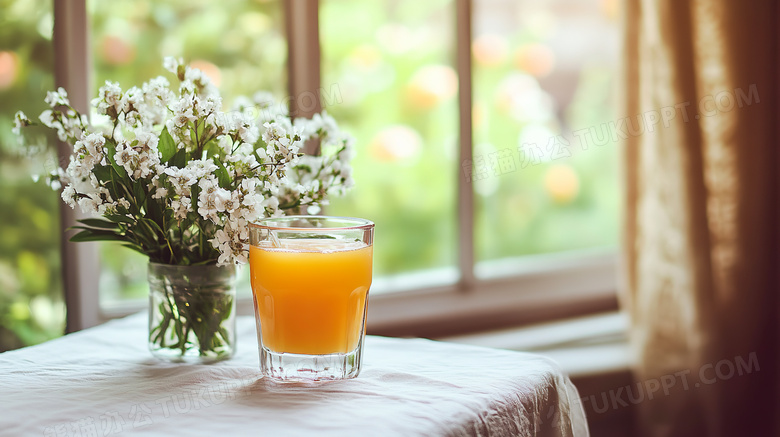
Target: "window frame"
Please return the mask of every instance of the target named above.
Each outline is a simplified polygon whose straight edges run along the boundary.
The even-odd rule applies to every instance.
[[[474,188],[471,178],[464,177],[459,166],[451,171],[457,183],[457,274],[453,277],[437,278],[427,273],[402,274],[390,281],[384,292],[373,292],[369,304],[368,333],[385,335],[434,337],[506,327],[617,309],[617,286],[618,256],[615,251],[588,250],[522,257],[499,261],[502,266],[489,275],[477,275],[475,271],[498,263],[474,263]],[[71,332],[146,308],[145,302],[130,302],[121,306],[105,308],[99,304],[99,267],[96,244],[68,243],[65,231],[80,216],[62,203],[60,209],[62,233],[62,267],[67,310],[67,331]],[[86,0],[55,1],[54,15],[55,85],[68,89],[75,108],[88,114],[91,64]],[[291,97],[320,89],[319,1],[303,0],[283,0],[288,50],[288,84]],[[461,163],[471,160],[473,148],[472,123],[472,82],[471,29],[473,0],[454,0],[456,11],[456,69],[459,79],[459,131],[458,154]],[[252,314],[252,298],[238,300],[238,314]],[[321,110],[320,103],[308,113],[296,107],[292,98],[290,111],[297,116],[308,116]],[[67,160],[69,151],[62,143],[59,148],[59,158]],[[306,144],[305,152],[315,153],[317,144]]]
[[[61,267],[63,282],[63,290],[66,307],[66,333],[74,332],[100,323],[100,316],[97,243],[74,243],[69,241],[70,235],[69,228],[78,224],[76,220],[86,217],[80,212],[59,202]],[[71,104],[76,110],[89,115],[90,66],[91,62],[86,4],[86,0],[58,0],[53,2],[54,22],[52,39],[54,50],[54,72],[55,86],[68,90]],[[67,163],[72,150],[66,143],[58,142],[57,149],[59,163]]]

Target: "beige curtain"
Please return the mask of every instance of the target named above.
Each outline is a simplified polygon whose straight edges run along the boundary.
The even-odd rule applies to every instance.
[[[637,402],[637,436],[776,436],[778,382],[775,378],[778,325],[778,229],[780,222],[778,215],[778,85],[778,7],[775,1],[759,0],[626,0],[623,92],[626,138],[625,284],[620,301],[632,320],[631,343],[636,360],[635,379],[645,391]]]

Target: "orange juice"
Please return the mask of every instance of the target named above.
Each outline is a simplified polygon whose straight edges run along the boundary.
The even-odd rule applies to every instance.
[[[364,321],[367,297],[372,278],[372,247],[361,242],[337,240],[309,239],[293,239],[276,242],[264,241],[258,246],[250,246],[250,258],[251,282],[260,322],[263,345],[275,353],[316,354],[348,353],[354,351],[360,342]]]

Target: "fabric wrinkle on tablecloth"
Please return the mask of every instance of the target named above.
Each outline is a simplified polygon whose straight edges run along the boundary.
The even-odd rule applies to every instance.
[[[154,359],[146,348],[146,319],[142,313],[25,349],[0,354],[0,436],[180,435],[205,436],[220,435],[343,436],[347,431],[357,435],[440,436],[588,436],[586,420],[576,389],[551,360],[538,355],[417,339],[401,339],[367,336],[363,370],[357,379],[322,383],[277,383],[260,377],[254,321],[251,317],[238,317],[238,354],[231,360],[210,365],[165,363]]]

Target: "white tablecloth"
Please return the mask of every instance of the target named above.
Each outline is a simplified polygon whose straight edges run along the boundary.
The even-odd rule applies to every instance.
[[[172,364],[155,360],[146,349],[146,317],[142,313],[36,346],[0,354],[0,436],[111,436],[115,435],[264,436],[588,436],[587,426],[576,389],[551,360],[536,355],[423,340],[367,337],[363,371],[357,379],[324,383],[278,384],[260,378],[253,318],[243,317],[238,320],[238,354],[231,360],[211,365]]]

